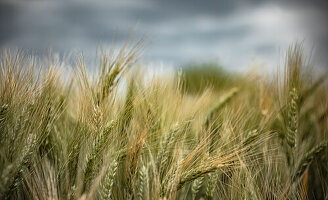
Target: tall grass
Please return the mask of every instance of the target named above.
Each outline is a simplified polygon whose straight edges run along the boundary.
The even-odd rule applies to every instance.
[[[279,74],[276,82],[270,81],[251,73],[237,76],[225,81],[222,85],[202,85],[196,93],[186,91],[195,76],[187,77],[188,73],[176,76],[155,77],[150,80],[143,79],[142,71],[135,68],[140,50],[140,43],[134,46],[124,45],[119,52],[104,53],[100,60],[99,73],[92,77],[86,73],[86,65],[81,57],[77,58],[71,73],[64,72],[60,63],[50,60],[44,62],[20,52],[3,51],[0,61],[0,199],[7,199],[323,199],[328,198],[328,178],[327,137],[328,133],[327,104],[328,94],[324,76],[317,78],[313,75],[306,73],[302,45],[296,43],[287,52],[284,73]]]

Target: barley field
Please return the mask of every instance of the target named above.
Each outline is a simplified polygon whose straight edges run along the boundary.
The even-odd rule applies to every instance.
[[[269,77],[253,71],[245,73],[226,72],[205,67],[201,70],[190,67],[170,73],[145,79],[146,70],[138,67],[142,44],[126,45],[118,51],[102,52],[95,74],[90,74],[82,56],[77,56],[70,62],[71,68],[65,68],[62,63],[51,57],[34,57],[22,52],[2,51],[0,60],[0,199],[44,199],[48,200],[67,199],[149,199],[193,199],[259,199],[328,199],[328,97],[327,74],[317,74],[314,66],[309,66],[301,42],[291,45],[283,59],[284,63],[277,72]]]

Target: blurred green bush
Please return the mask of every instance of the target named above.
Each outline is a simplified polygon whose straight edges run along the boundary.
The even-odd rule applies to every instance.
[[[183,90],[189,93],[196,94],[200,93],[207,88],[212,88],[215,92],[228,86],[231,87],[234,83],[234,81],[237,77],[235,73],[233,77],[232,74],[226,70],[221,66],[217,64],[211,63],[196,65],[187,65],[182,68],[182,77],[183,75],[182,82]]]

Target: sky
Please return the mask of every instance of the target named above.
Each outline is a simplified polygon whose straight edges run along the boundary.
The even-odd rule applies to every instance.
[[[146,38],[146,44],[141,62],[151,64],[158,63],[169,66],[183,66],[193,63],[216,62],[228,69],[235,70],[245,70],[255,63],[267,69],[276,67],[283,58],[284,53],[289,45],[297,41],[304,41],[307,56],[311,55],[315,65],[319,67],[328,69],[328,29],[327,25],[328,5],[325,1],[288,0],[158,0],[0,0],[0,48],[26,49],[35,54],[42,54],[50,49],[54,52],[64,55],[74,52],[82,52],[86,59],[92,60],[96,55],[96,51],[102,46],[112,47],[114,41],[117,47],[124,42],[135,30],[136,38],[141,37]]]

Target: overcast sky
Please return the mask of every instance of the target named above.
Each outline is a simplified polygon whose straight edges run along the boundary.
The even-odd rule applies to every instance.
[[[304,40],[308,51],[314,48],[313,58],[318,66],[327,68],[328,60],[328,51],[327,4],[323,1],[289,0],[268,0],[264,1],[256,0],[119,0],[70,0],[5,0],[0,0],[0,48],[20,48],[32,50],[37,53],[44,52],[50,48],[54,51],[63,54],[74,51],[81,51],[88,59],[93,58],[98,47],[103,44],[110,45],[114,39],[119,44],[136,28],[138,35],[146,35],[147,43],[142,62],[161,62],[168,65],[175,65],[179,66],[193,62],[217,61],[227,68],[234,70],[240,70],[247,69],[250,64],[255,61],[267,68],[275,67],[289,44],[298,40]]]

